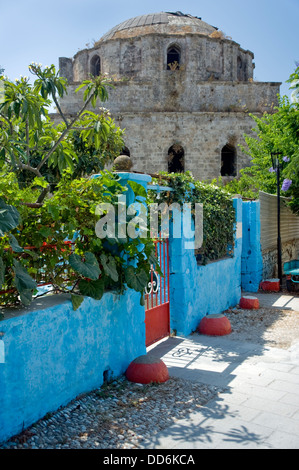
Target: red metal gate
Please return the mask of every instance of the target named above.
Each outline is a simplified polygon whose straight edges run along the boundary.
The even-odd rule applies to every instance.
[[[155,241],[155,251],[163,276],[161,276],[155,271],[155,267],[152,265],[150,276],[150,280],[146,289],[145,290],[145,311],[146,339],[146,347],[165,337],[170,335],[170,318],[169,295],[169,240],[167,239]]]

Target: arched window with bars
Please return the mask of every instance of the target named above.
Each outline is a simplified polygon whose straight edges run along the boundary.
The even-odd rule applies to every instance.
[[[181,61],[181,52],[178,46],[170,46],[167,51],[167,70],[175,70],[179,69]]]

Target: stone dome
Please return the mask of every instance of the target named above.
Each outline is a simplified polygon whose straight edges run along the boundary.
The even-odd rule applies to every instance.
[[[108,40],[133,37],[156,33],[159,34],[180,34],[184,35],[188,33],[204,35],[209,35],[218,30],[218,28],[212,26],[201,20],[202,19],[191,15],[180,12],[159,12],[161,13],[148,14],[135,17],[125,21],[114,27],[103,36],[95,45],[96,46]]]

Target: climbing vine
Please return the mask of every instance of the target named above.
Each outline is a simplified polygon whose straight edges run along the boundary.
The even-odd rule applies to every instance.
[[[215,260],[232,254],[234,243],[234,234],[235,212],[231,196],[226,192],[215,185],[205,183],[195,180],[189,172],[181,173],[172,173],[160,172],[153,180],[154,183],[171,188],[172,191],[165,190],[158,193],[155,191],[149,191],[149,197],[152,202],[160,203],[165,202],[169,205],[173,203],[191,203],[194,212],[194,203],[203,203],[203,242],[202,247],[195,252],[198,262],[205,265],[208,260]]]

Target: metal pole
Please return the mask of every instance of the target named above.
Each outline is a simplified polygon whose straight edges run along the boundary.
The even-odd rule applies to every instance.
[[[282,288],[282,262],[281,245],[280,224],[280,163],[277,157],[277,253],[278,273],[278,277],[280,281],[280,288]]]

